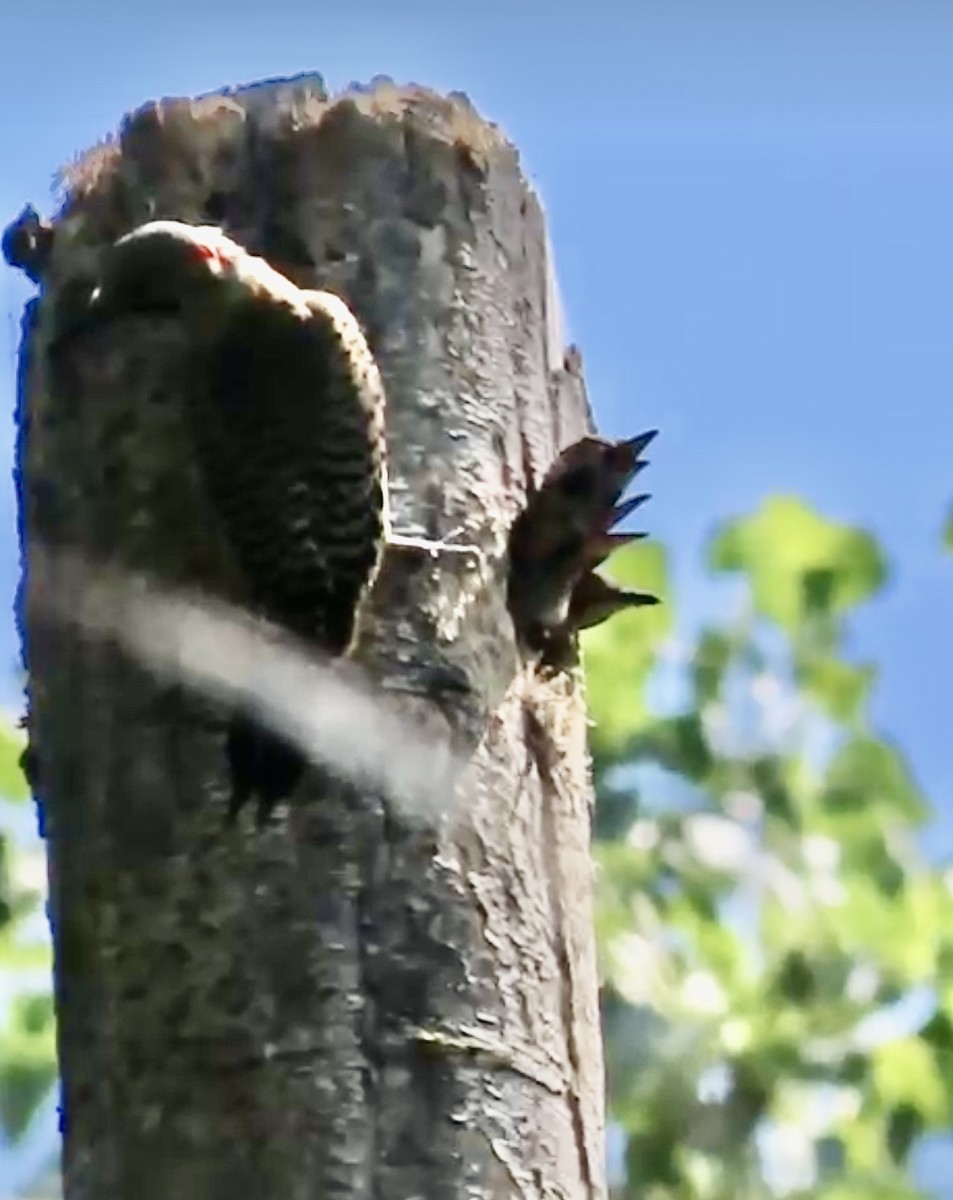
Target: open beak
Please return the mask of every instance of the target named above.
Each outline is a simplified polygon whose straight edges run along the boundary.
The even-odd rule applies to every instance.
[[[570,604],[568,623],[570,628],[577,631],[595,626],[628,608],[651,606],[661,603],[659,598],[649,593],[622,588],[595,572],[591,571],[580,579],[573,591]]]

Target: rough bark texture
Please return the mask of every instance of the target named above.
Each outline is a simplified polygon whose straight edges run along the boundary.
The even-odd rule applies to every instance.
[[[338,291],[362,319],[386,382],[394,522],[401,531],[472,544],[476,553],[432,560],[390,554],[374,595],[358,658],[426,726],[468,748],[473,765],[434,829],[406,818],[374,796],[323,795],[316,775],[305,799],[257,834],[250,821],[224,833],[224,714],[213,701],[158,681],[115,648],[51,630],[34,610],[27,571],[21,609],[50,868],[68,1200],[224,1198],[598,1197],[603,1195],[603,1081],[591,908],[590,805],[584,698],[578,670],[547,674],[520,658],[506,606],[506,541],[514,516],[559,449],[592,428],[577,355],[565,357],[542,213],[509,143],[463,99],[380,83],[329,101],[317,76],[202,98],[151,103],[125,119],[119,136],[72,164],[41,297],[27,309],[21,362],[19,472],[25,563],[35,542],[79,547],[94,558],[228,598],[234,594],[215,523],[200,494],[176,378],[155,368],[167,326],[114,336],[52,368],[47,345],[57,318],[107,242],[153,216],[216,224],[302,285]]]

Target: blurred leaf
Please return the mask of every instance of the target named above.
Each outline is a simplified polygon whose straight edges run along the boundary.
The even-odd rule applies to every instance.
[[[694,782],[702,781],[709,775],[712,765],[712,757],[699,713],[693,712],[681,715],[654,720],[638,735],[632,739],[630,751],[638,754],[641,761],[651,761],[671,770],[678,771]]]
[[[869,665],[855,666],[830,657],[813,657],[801,667],[799,678],[808,694],[835,720],[846,722],[854,722],[861,713],[866,701],[872,684],[877,678],[876,668]]]
[[[696,702],[701,707],[713,701],[718,697],[724,676],[732,657],[733,641],[730,635],[716,629],[706,629],[700,636],[691,666]]]
[[[936,1011],[918,1035],[935,1052],[940,1052],[947,1060],[953,1051],[953,1023],[948,1009]],[[949,998],[953,1001],[953,995]]]
[[[899,1165],[907,1160],[914,1141],[925,1131],[926,1124],[919,1110],[910,1104],[905,1103],[897,1106],[890,1112],[888,1119],[887,1144],[892,1159]]]
[[[625,548],[611,558],[609,572],[618,583],[658,595],[662,602],[657,606],[632,610],[584,632],[581,639],[586,673],[590,713],[593,720],[591,739],[595,753],[605,755],[617,752],[647,719],[644,695],[646,680],[656,663],[658,650],[671,629],[673,621],[665,551],[657,543],[645,542]]]
[[[890,1163],[884,1131],[880,1122],[873,1120],[857,1119],[843,1123],[839,1131],[846,1149],[848,1174],[840,1181],[842,1185],[856,1179],[883,1180]],[[869,1108],[874,1107],[868,1099]]]
[[[782,999],[798,1006],[810,1004],[815,1000],[818,994],[818,989],[815,971],[810,958],[801,948],[795,948],[786,954],[782,960],[777,971],[774,986]]]
[[[9,839],[0,833],[0,935],[11,921],[14,915],[14,899],[11,888],[10,871],[10,850]]]
[[[14,1141],[25,1131],[36,1109],[53,1084],[56,1074],[53,1009],[51,996],[20,995],[12,1004],[7,1028],[0,1035],[0,1122],[5,1136]]]
[[[827,907],[825,925],[839,948],[848,958],[862,958],[871,968],[876,967],[897,985],[924,984],[936,976],[936,948],[949,919],[943,909],[931,878],[921,881],[906,879],[896,896],[885,895],[874,882],[860,875],[842,879],[838,902]]]
[[[788,785],[787,763],[779,755],[761,755],[745,763],[748,783],[760,798],[766,814],[793,826],[798,825],[798,811],[794,796]]]
[[[875,593],[886,580],[887,568],[881,551],[874,538],[866,532],[824,519],[796,497],[778,496],[767,499],[753,516],[727,521],[715,534],[708,549],[711,569],[721,572],[743,571],[750,581],[756,609],[790,631],[796,631],[809,614],[839,615]]]
[[[823,804],[834,811],[859,810],[873,816],[875,808],[888,811],[894,820],[903,819],[919,825],[929,816],[930,810],[908,768],[901,752],[882,740],[859,736],[848,742],[838,750],[829,768],[825,782]]]
[[[643,1132],[632,1134],[628,1141],[626,1157],[629,1179],[633,1187],[644,1190],[649,1184],[677,1185],[679,1177],[675,1165],[675,1155],[680,1133],[679,1129],[666,1126],[659,1122],[655,1127]]]
[[[906,1037],[891,1041],[875,1049],[872,1054],[873,1082],[881,1101],[891,1109],[913,1107],[923,1120],[938,1125],[948,1122],[950,1117],[949,1091],[934,1056],[924,1042],[915,1037]]]
[[[18,929],[16,937],[10,936],[9,931],[5,930],[0,935],[0,962],[4,976],[11,976],[16,973],[31,971],[44,971],[52,973],[52,950],[48,941],[26,941],[20,937]]]
[[[30,790],[20,765],[20,758],[27,742],[21,731],[12,728],[0,721],[0,796],[12,801],[22,801],[30,798]]]
[[[927,1200],[925,1194],[912,1185],[899,1178],[887,1179],[881,1175],[853,1174],[831,1183],[820,1190],[811,1194],[812,1200]]]
[[[848,1051],[837,1065],[836,1076],[838,1082],[856,1087],[866,1087],[869,1081],[871,1073],[870,1055],[856,1051]]]

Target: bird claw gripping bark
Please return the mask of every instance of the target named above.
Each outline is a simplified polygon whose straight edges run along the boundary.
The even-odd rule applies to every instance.
[[[244,588],[247,609],[333,658],[348,654],[353,644],[359,611],[375,579],[390,531],[385,455],[384,394],[380,373],[358,322],[342,300],[331,293],[301,289],[260,258],[254,256],[215,227],[151,221],[119,239],[104,255],[100,279],[62,336],[69,339],[100,324],[129,316],[160,316],[180,321],[188,331],[186,404],[195,457],[206,496],[221,525]],[[228,820],[234,820],[248,801],[257,795],[259,825],[297,786],[307,767],[304,752],[262,723],[249,707],[231,713],[224,749],[232,788]]]
[[[560,660],[575,632],[597,625],[623,609],[658,604],[657,596],[622,588],[595,570],[615,551],[647,535],[617,532],[614,527],[648,500],[648,493],[621,499],[629,483],[649,464],[640,456],[657,434],[654,429],[630,439],[614,441],[596,436],[586,437],[562,450],[513,526],[510,542],[509,606],[519,631],[527,646]]]

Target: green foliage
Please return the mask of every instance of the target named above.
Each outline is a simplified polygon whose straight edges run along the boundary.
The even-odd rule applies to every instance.
[[[715,571],[744,573],[748,579],[756,612],[775,621],[793,635],[817,615],[841,615],[876,592],[884,583],[887,570],[885,560],[874,538],[866,532],[825,520],[795,497],[780,496],[769,498],[753,516],[726,522],[711,542],[709,563]]]
[[[922,1135],[953,1122],[953,906],[950,883],[921,860],[916,844],[931,811],[900,749],[868,725],[867,704],[877,671],[844,658],[842,644],[851,612],[885,585],[888,566],[870,534],[826,520],[794,498],[778,497],[715,531],[708,555],[712,570],[741,576],[750,602],[743,613],[697,631],[679,670],[688,698],[679,712],[653,713],[646,690],[671,657],[661,654],[674,619],[662,554],[651,546],[620,552],[620,576],[652,586],[666,596],[665,614],[608,622],[585,637],[597,788],[598,935],[603,975],[610,1109],[628,1137],[626,1197],[702,1200],[772,1195],[770,1137],[797,1142],[807,1179],[780,1181],[783,1191],[806,1198],[915,1197],[908,1162]],[[884,1015],[918,989],[934,1008],[914,1029]]]
[[[25,1131],[37,1106],[47,1094],[56,1077],[55,1054],[55,1030],[52,1000],[49,994],[22,993],[14,1001],[6,1028],[0,1031],[0,1121],[6,1137],[14,1141]]]
[[[0,977],[12,986],[12,998],[0,1007],[0,1138],[14,1142],[23,1132],[55,1079],[55,1025],[49,984],[51,967],[50,949],[41,914],[45,880],[40,849],[23,836],[29,790],[18,764],[24,741],[18,730],[0,726],[0,923]]]
[[[617,756],[634,728],[649,717],[643,700],[644,685],[655,664],[658,649],[671,630],[672,610],[668,594],[667,564],[664,550],[655,543],[641,543],[632,546],[613,560],[612,577],[621,584],[656,594],[664,603],[654,607],[631,610],[589,631],[585,638],[586,671],[600,683],[589,698],[598,731],[598,751]]]
[[[0,723],[0,795],[10,801],[26,802],[30,797],[30,790],[21,768],[19,760],[25,744],[22,732],[8,727]]]

